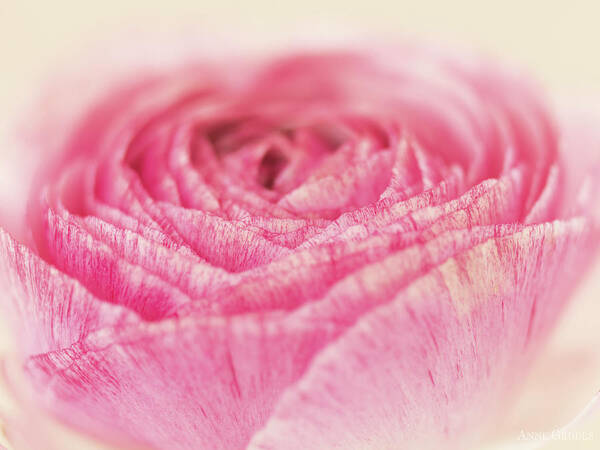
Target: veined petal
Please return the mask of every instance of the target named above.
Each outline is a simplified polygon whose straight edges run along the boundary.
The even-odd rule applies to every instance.
[[[317,356],[302,379],[284,394],[264,429],[255,435],[249,449],[303,448],[437,448],[441,445],[452,448],[466,448],[499,411],[489,406],[502,402],[524,369],[524,356],[537,349],[537,344],[554,322],[574,279],[579,277],[590,256],[584,249],[589,242],[599,238],[580,219],[565,223],[558,222],[538,227],[532,227],[504,241],[490,242],[491,248],[478,248],[420,278],[399,294],[393,302],[362,317],[355,326]],[[560,283],[549,285],[559,275]],[[532,265],[539,269],[534,272],[527,271]]]

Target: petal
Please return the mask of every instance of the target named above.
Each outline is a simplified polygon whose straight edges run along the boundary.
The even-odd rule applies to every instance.
[[[19,329],[20,344],[26,353],[34,354],[58,349],[84,338],[92,332],[107,327],[117,327],[138,321],[136,315],[121,307],[100,301],[75,280],[47,264],[26,247],[14,241],[7,233],[0,229],[0,281],[4,294],[2,305],[5,309],[9,322]]]
[[[25,368],[43,406],[65,422],[103,437],[126,435],[137,441],[161,448],[242,448],[255,430],[264,424],[268,412],[281,390],[303,371],[316,343],[323,339],[331,326],[306,324],[302,327],[284,327],[269,318],[249,317],[234,319],[192,317],[117,329],[94,334],[68,348],[30,358]],[[122,405],[136,405],[124,409]]]
[[[554,322],[574,281],[590,258],[585,246],[599,237],[581,220],[526,228],[514,236],[478,247],[415,281],[392,302],[362,317],[355,326],[317,356],[301,380],[285,392],[265,428],[255,435],[249,449],[351,448],[439,448],[442,444],[464,448],[495,420],[499,410],[489,406],[503,403],[543,337]]]

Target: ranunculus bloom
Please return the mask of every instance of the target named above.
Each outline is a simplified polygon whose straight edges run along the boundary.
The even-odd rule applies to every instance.
[[[70,139],[45,164],[33,187],[27,221],[29,237],[18,242],[5,232],[0,233],[0,278],[21,346],[24,373],[39,406],[77,429],[118,442],[133,442],[158,448],[259,449],[467,448],[493,425],[510,393],[553,326],[575,284],[594,255],[598,241],[597,208],[590,207],[597,184],[583,148],[562,146],[562,131],[532,86],[518,75],[483,62],[420,46],[367,51],[309,53],[271,60],[208,62],[134,80],[108,94],[72,131]]]

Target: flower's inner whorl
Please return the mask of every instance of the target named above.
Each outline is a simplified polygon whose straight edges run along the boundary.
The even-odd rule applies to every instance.
[[[152,319],[175,313],[181,305],[196,301],[188,286],[166,284],[157,294],[156,283],[150,283],[149,305],[131,301],[144,286],[117,294],[103,281],[74,265],[78,258],[73,253],[91,251],[87,242],[100,241],[103,251],[129,259],[116,242],[106,242],[107,229],[113,229],[142,245],[158,244],[165,254],[177,252],[215,275],[201,290],[202,305],[207,299],[269,270],[267,265],[306,254],[311,264],[324,264],[312,255],[323,251],[356,254],[348,269],[340,261],[326,286],[353,271],[411,243],[427,241],[447,231],[496,224],[509,224],[550,220],[557,214],[560,177],[555,134],[550,120],[534,96],[516,80],[461,66],[455,61],[430,59],[408,54],[411,62],[342,54],[301,56],[247,69],[243,76],[210,76],[214,73],[228,73],[235,68],[202,68],[167,77],[114,96],[84,123],[65,152],[70,170],[64,170],[42,190],[41,225],[36,236],[41,255],[60,268],[75,275],[97,295],[109,301],[123,302]],[[156,277],[157,268],[147,262],[137,269],[147,277]],[[208,308],[219,313],[230,298],[222,298]],[[256,299],[256,307],[270,309],[269,302]],[[300,299],[279,306],[299,306]],[[125,269],[114,267],[115,277]],[[245,312],[227,305],[227,311]],[[512,89],[509,97],[501,89]],[[83,240],[73,248],[73,240]]]

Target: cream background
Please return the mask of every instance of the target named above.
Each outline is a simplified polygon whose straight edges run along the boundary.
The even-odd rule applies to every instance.
[[[121,35],[133,40],[150,30],[162,36],[184,34],[202,36],[220,33],[236,40],[283,45],[301,35],[305,39],[319,40],[319,36],[365,35],[371,38],[402,35],[430,37],[450,43],[471,47],[512,60],[526,67],[544,83],[550,92],[562,95],[577,94],[581,99],[600,94],[600,2],[592,0],[546,1],[509,0],[494,2],[471,0],[434,1],[430,0],[397,1],[355,0],[304,0],[295,2],[256,0],[248,1],[130,1],[108,0],[94,2],[58,0],[52,1],[30,1],[0,0],[0,142],[4,142],[10,122],[31,98],[48,74],[69,66],[104,42],[118,40]],[[600,344],[600,264],[582,288],[549,348],[534,370],[527,396],[523,397],[521,411],[527,411],[534,405],[551,414],[553,426],[570,417],[600,388],[600,350],[594,350],[594,344]],[[4,145],[0,149],[0,190],[10,194],[0,195],[0,207],[11,199],[14,185],[9,165],[13,149]],[[549,449],[591,449],[600,447],[600,413],[579,428],[596,433],[590,442],[554,442]],[[507,421],[515,431],[526,423],[530,432],[547,425],[540,412],[538,422],[525,421],[523,415],[517,413]],[[0,391],[0,406],[7,400]],[[4,330],[0,325],[0,341],[7,342],[1,337]],[[80,442],[74,448],[86,448]]]

